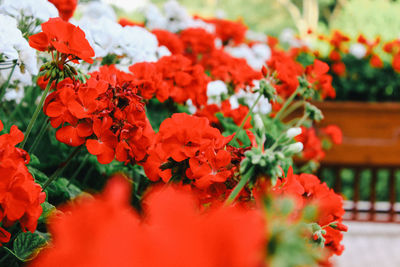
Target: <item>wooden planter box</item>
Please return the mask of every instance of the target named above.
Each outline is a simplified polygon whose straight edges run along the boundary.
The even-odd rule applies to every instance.
[[[321,109],[324,115],[324,119],[316,127],[323,127],[330,124],[334,124],[340,127],[343,133],[343,141],[342,145],[335,145],[327,153],[322,163],[333,165],[357,165],[374,167],[375,166],[400,166],[400,103],[396,102],[386,103],[350,102],[322,102],[314,104]]]

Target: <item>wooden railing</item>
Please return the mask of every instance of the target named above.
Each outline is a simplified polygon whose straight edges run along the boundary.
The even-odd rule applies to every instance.
[[[343,131],[343,144],[332,147],[322,162],[319,172],[319,177],[324,180],[323,174],[324,170],[330,170],[334,177],[334,183],[333,187],[336,192],[341,193],[343,189],[341,171],[346,168],[354,171],[352,187],[353,197],[346,202],[346,219],[356,220],[400,222],[400,208],[396,201],[400,188],[396,188],[396,171],[400,171],[400,103],[368,103],[346,102],[324,102],[316,104],[323,112],[325,119],[316,126],[323,127],[330,124],[337,124]],[[389,171],[389,178],[386,190],[388,194],[383,202],[377,202],[377,192],[378,172],[381,168]],[[367,202],[360,200],[361,171],[370,170],[372,175],[369,186],[369,198]]]

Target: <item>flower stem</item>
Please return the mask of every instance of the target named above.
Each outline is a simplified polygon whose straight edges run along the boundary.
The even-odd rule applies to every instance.
[[[9,75],[6,82],[4,83],[6,84],[3,84],[0,97],[0,100],[2,100],[6,92],[6,90],[8,87],[12,76],[17,65],[17,63],[16,61],[13,65]]]
[[[257,104],[261,98],[262,94],[260,92],[259,95],[251,107],[237,130],[235,131],[233,139],[232,138],[231,142],[235,140],[237,137],[238,132],[243,129],[244,125],[248,119],[249,117],[252,113],[254,108]]]
[[[253,170],[249,170],[249,172],[247,172],[247,175],[243,175],[241,178],[241,179],[237,185],[235,187],[225,202],[225,205],[229,205],[230,204],[234,201],[246,184],[247,184],[251,177],[252,176],[248,174],[250,173],[251,175],[253,172]],[[254,168],[254,166],[250,167],[253,168]]]
[[[282,121],[284,119],[294,111],[298,109],[300,107],[304,105],[305,101],[303,100],[304,101],[299,101],[294,103],[290,106],[288,107],[286,111],[282,113],[281,117]]]
[[[71,177],[67,186],[69,186],[72,182],[73,181],[77,178],[76,177],[79,173],[86,163],[86,162],[90,155],[91,154],[87,153],[81,162],[79,166]]]
[[[282,108],[279,110],[274,119],[275,121],[278,120],[283,113],[291,103],[294,99],[298,93],[301,87],[299,86],[285,102]]]
[[[37,135],[35,140],[34,142],[28,151],[29,154],[33,153],[35,150],[37,146],[40,142],[50,123],[50,120],[46,119],[45,120],[43,123],[38,135]]]
[[[60,165],[58,168],[49,178],[44,184],[42,188],[42,191],[44,191],[47,186],[51,184],[61,173],[65,168],[78,153],[82,147],[83,146],[79,146],[75,148],[64,162],[60,164]]]
[[[32,117],[28,125],[27,129],[25,133],[24,139],[21,144],[20,147],[20,148],[24,148],[26,142],[29,136],[34,124],[35,123],[37,119],[41,109],[43,108],[44,102],[49,91],[51,87],[53,80],[51,79],[49,79],[48,83],[44,92],[42,95],[42,96],[39,103],[36,108]]]

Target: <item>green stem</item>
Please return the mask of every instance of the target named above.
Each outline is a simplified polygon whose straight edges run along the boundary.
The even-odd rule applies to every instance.
[[[251,177],[251,175],[246,175],[242,176],[240,181],[239,182],[235,187],[225,202],[225,205],[228,205],[232,203],[233,202],[244,187],[247,184]],[[250,169],[248,173],[254,173]],[[250,167],[253,168],[254,168],[254,166]]]
[[[296,102],[292,105],[288,107],[286,111],[281,115],[281,118],[282,120],[292,113],[292,112],[296,110],[300,107],[304,105],[305,101],[300,101]]]
[[[296,123],[295,127],[300,127],[303,123],[308,117],[307,113],[304,113],[304,114],[300,120]]]
[[[254,108],[257,104],[261,98],[262,94],[260,92],[259,95],[251,107],[237,130],[235,131],[233,139],[232,138],[231,142],[235,140],[237,137],[238,132],[243,129],[244,125],[248,119],[249,117],[252,113]]]
[[[298,87],[292,94],[285,102],[282,108],[279,110],[274,119],[276,122],[279,119],[282,114],[291,103],[294,99],[300,90],[301,87]]]
[[[61,173],[65,168],[71,161],[74,157],[76,155],[77,155],[80,150],[82,146],[78,146],[78,148],[77,146],[63,163],[61,163],[57,170],[53,173],[45,183],[42,188],[42,191],[44,191],[47,186],[51,184]]]
[[[38,135],[37,135],[35,140],[31,147],[30,148],[28,152],[30,154],[34,152],[36,148],[43,136],[47,129],[49,124],[50,124],[50,120],[49,119],[45,119],[45,121],[43,123]]]
[[[32,117],[28,125],[27,129],[25,133],[24,139],[20,146],[20,148],[24,148],[24,146],[29,136],[34,124],[35,123],[40,112],[43,107],[46,97],[51,87],[53,80],[51,79],[49,79],[48,83],[44,92],[42,95],[42,96],[39,103],[36,108]]]
[[[73,181],[74,181],[76,177],[79,173],[86,163],[86,162],[90,155],[91,154],[87,153],[81,162],[79,166],[71,177],[67,186],[69,186],[72,182]]]
[[[2,87],[0,98],[0,100],[2,100],[4,95],[5,95],[6,91],[7,87],[8,89],[9,83],[10,81],[15,69],[17,65],[17,62],[15,62],[8,77],[6,82]]]

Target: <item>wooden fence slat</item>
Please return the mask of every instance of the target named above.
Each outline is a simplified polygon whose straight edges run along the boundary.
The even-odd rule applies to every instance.
[[[369,219],[370,221],[374,221],[375,220],[375,216],[376,210],[375,211],[376,193],[377,174],[377,170],[376,168],[372,168],[372,176],[370,186],[370,205],[371,203],[370,210],[370,215]]]
[[[360,198],[360,183],[361,169],[359,168],[355,168],[354,180],[353,185],[353,217],[352,215],[353,220],[357,220],[358,218],[358,202]]]
[[[389,216],[389,221],[393,222],[395,218],[395,210],[396,194],[396,190],[395,173],[396,169],[394,168],[390,168],[389,171],[390,171],[389,182],[389,199],[390,203]]]
[[[335,192],[339,194],[341,193],[342,185],[341,172],[342,168],[338,166],[335,166],[334,169],[334,175],[335,173],[334,182],[334,188]]]

